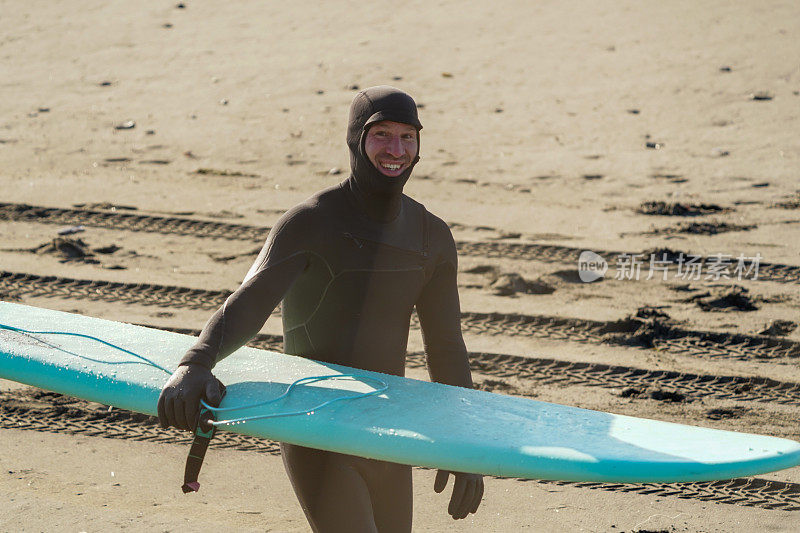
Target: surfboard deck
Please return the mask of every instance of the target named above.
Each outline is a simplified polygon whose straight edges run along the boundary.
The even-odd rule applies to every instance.
[[[800,465],[800,443],[781,438],[710,429],[612,414],[353,369],[273,352],[244,347],[216,365],[214,372],[228,388],[221,407],[245,405],[280,396],[292,382],[308,376],[354,374],[384,381],[389,388],[381,394],[333,403],[311,414],[249,421],[220,429],[349,454],[419,466],[510,477],[573,481],[626,482],[687,482],[748,476]],[[129,410],[154,415],[160,390],[186,350],[195,342],[194,337],[112,321],[10,303],[0,302],[0,324],[36,331],[59,331],[91,335],[147,358],[150,363],[88,338],[47,334],[28,334],[0,329],[0,377]],[[298,386],[287,398],[269,406],[229,413],[238,416],[303,410],[343,395],[376,390],[376,383],[337,379]]]

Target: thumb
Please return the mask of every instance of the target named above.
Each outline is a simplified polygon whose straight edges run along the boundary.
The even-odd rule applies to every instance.
[[[445,470],[438,470],[435,480],[434,489],[436,493],[441,493],[446,487],[450,472]]]
[[[218,407],[222,399],[225,388],[223,384],[216,378],[213,378],[207,381],[205,391],[205,397],[208,404],[214,407]]]

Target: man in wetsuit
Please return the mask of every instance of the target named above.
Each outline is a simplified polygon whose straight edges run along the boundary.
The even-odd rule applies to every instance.
[[[240,347],[256,334],[281,300],[285,352],[321,361],[403,376],[411,312],[416,308],[422,331],[431,380],[461,387],[472,387],[467,355],[460,328],[456,247],[448,225],[401,192],[419,156],[419,123],[415,101],[406,93],[386,85],[359,91],[351,106],[347,135],[352,173],[344,182],[320,192],[285,213],[271,231],[262,250],[240,286],[213,315],[164,388],[157,407],[162,425],[194,429],[201,397],[218,405],[223,387],[210,372],[216,363]],[[412,484],[409,466],[285,444],[280,445],[285,467],[309,523],[315,531],[411,531],[412,518]],[[483,493],[482,476],[454,472],[455,483],[448,511],[456,520],[476,511]],[[450,472],[438,471],[435,482],[436,493],[445,488]]]

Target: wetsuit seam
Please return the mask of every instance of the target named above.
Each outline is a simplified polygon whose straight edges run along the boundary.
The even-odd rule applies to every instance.
[[[360,248],[362,245],[360,241],[373,244],[373,245],[385,247],[398,252],[417,256],[426,257],[427,253],[423,247],[423,251],[409,249],[396,246],[365,237],[352,234],[348,232],[344,232],[344,235],[348,237],[358,244]]]
[[[322,293],[312,313],[301,323],[285,331],[287,333],[304,327],[309,341],[313,346],[313,341],[308,330],[308,325],[321,307],[327,295],[328,290],[335,280],[344,273],[361,272],[402,272],[425,271],[422,266],[405,269],[345,269],[334,275],[331,278],[322,291]],[[319,257],[325,262],[325,258]]]
[[[408,272],[413,271],[424,270],[424,267],[420,266],[411,268],[395,269],[346,269],[339,272],[335,277],[339,277],[341,274],[353,272]]]
[[[318,257],[325,265],[328,271],[328,272],[332,279],[336,277],[336,275],[328,262],[325,258],[325,257],[318,253],[311,250],[305,250],[302,252],[312,254]]]
[[[423,247],[422,253],[423,257],[427,257],[429,253],[430,239],[428,222],[427,211],[424,206],[425,205],[420,204],[422,213],[422,217]]]
[[[303,328],[306,324],[305,322],[302,323],[294,327],[289,328],[284,330],[284,334],[287,334],[299,329]]]
[[[216,352],[216,356],[214,358],[214,364],[216,364],[216,360],[219,356],[221,352],[224,341],[225,332],[226,326],[226,312],[228,299],[227,297],[223,304],[222,311],[222,326],[220,336],[220,338]]]
[[[374,103],[372,99],[366,94],[366,91],[361,91],[361,94],[368,100],[370,104],[371,110],[372,111],[374,112]]]
[[[304,328],[310,344],[314,345],[307,327],[308,324],[319,309],[325,297],[330,286],[339,274],[335,274],[324,256],[312,251],[306,251],[318,257],[324,264],[328,270],[330,278],[323,289],[321,295],[312,312],[300,323],[294,327],[289,329],[284,332],[285,334],[292,331],[302,328]]]
[[[264,271],[277,266],[299,255],[307,253],[314,253],[306,250],[302,250],[297,252],[293,253],[282,259],[281,259],[274,263],[261,267],[253,273],[253,275],[249,277],[246,277],[245,282],[253,278],[258,275]],[[272,247],[272,243],[267,253],[267,257],[269,257],[269,251]]]
[[[311,345],[311,349],[313,353],[316,353],[316,349],[314,345],[314,343],[309,330],[308,329],[308,323],[306,322],[302,326],[306,334],[306,336],[310,345]]]
[[[225,343],[226,319],[227,305],[231,296],[233,295],[227,297],[222,305],[221,314],[221,325],[219,338],[217,346],[216,353],[212,358],[212,366],[216,364],[220,359],[219,357],[222,352],[222,349]],[[306,253],[306,251],[298,251],[274,263],[259,269],[251,276],[248,278],[246,277],[245,281],[252,279],[264,272],[281,264],[296,256]]]

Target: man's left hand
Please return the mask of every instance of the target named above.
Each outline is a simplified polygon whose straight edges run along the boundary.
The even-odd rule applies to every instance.
[[[477,474],[473,474],[452,472],[455,477],[454,487],[448,509],[448,513],[455,519],[464,519],[468,514],[476,512],[481,502],[484,490],[483,476]],[[440,493],[445,489],[451,471],[439,470],[436,476],[434,487],[435,492]]]

